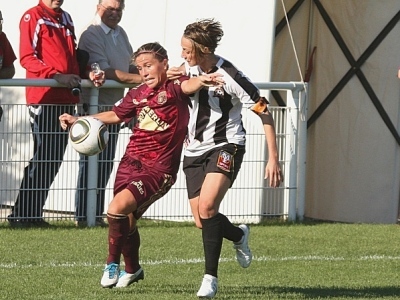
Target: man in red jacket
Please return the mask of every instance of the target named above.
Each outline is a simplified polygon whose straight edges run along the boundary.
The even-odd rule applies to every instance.
[[[79,69],[76,52],[76,45],[73,22],[70,15],[61,9],[64,0],[39,0],[39,4],[26,11],[20,21],[20,63],[26,70],[26,77],[44,79],[53,78],[66,87],[62,88],[40,87],[26,87],[26,99],[33,138],[34,155],[24,170],[24,177],[20,187],[20,191],[8,220],[11,225],[29,225],[46,226],[49,224],[43,220],[43,208],[51,185],[60,168],[68,141],[68,134],[61,129],[58,119],[59,114],[66,113],[74,114],[74,105],[79,102],[79,97],[71,93],[71,89],[80,85]]]

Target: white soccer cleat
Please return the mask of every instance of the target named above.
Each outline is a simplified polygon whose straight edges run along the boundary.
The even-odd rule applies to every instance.
[[[201,286],[196,295],[200,298],[208,298],[206,299],[212,298],[216,295],[218,288],[218,279],[215,277],[211,275],[207,274],[205,274],[203,278]]]
[[[240,242],[234,244],[233,246],[236,251],[236,257],[239,264],[242,268],[248,268],[251,263],[252,259],[252,255],[251,250],[250,250],[248,245],[248,241],[250,230],[248,226],[244,224],[240,225],[239,224],[239,228],[243,230],[244,234]]]
[[[119,275],[119,265],[115,263],[111,263],[107,265],[103,271],[104,272],[101,281],[101,286],[105,288],[110,288],[114,286],[118,283]]]
[[[141,267],[138,271],[133,274],[128,273],[125,271],[121,271],[119,275],[118,283],[116,285],[117,288],[126,287],[130,285],[135,282],[137,282],[140,280],[144,280],[144,272],[142,268]]]

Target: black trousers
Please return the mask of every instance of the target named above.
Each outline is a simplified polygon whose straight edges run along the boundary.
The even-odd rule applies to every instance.
[[[59,116],[64,113],[74,114],[75,105],[35,105],[33,106],[28,106],[32,133],[34,154],[28,165],[24,168],[24,176],[20,186],[20,190],[12,210],[12,216],[16,218],[22,218],[35,219],[42,218],[43,210],[50,187],[56,176],[62,163],[64,154],[68,143],[68,131],[64,131],[61,127],[59,121]]]
[[[98,174],[96,210],[96,216],[101,217],[104,211],[104,207],[106,187],[113,169],[116,150],[118,140],[118,136],[121,126],[119,125],[108,125],[109,139],[107,146],[102,152],[98,154]],[[88,157],[80,154],[79,171],[75,201],[76,210],[75,215],[76,220],[86,220],[87,214],[87,188],[88,176],[94,176],[97,174],[91,174],[91,172],[88,168]]]

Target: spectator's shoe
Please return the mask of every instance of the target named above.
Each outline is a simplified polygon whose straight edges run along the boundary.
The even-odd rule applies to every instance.
[[[20,219],[13,214],[11,214],[7,216],[7,221],[10,223],[15,222],[19,220]]]
[[[31,225],[33,227],[51,227],[50,223],[46,222],[43,218],[38,218],[40,219],[28,219],[28,221]]]
[[[104,271],[101,281],[101,286],[105,288],[111,288],[115,286],[117,284],[119,276],[119,265],[115,263],[111,263],[107,265],[103,271]]]
[[[10,214],[7,218],[8,221],[12,227],[24,227],[22,228],[31,227],[50,227],[51,225],[42,218],[35,219],[35,218],[18,217],[13,215],[14,214]]]
[[[248,226],[243,224],[238,226],[240,227],[239,228],[243,230],[244,234],[240,242],[236,243],[235,242],[233,246],[235,250],[236,248],[236,257],[239,264],[242,268],[248,268],[252,260],[252,254],[250,248],[249,250],[248,242],[250,230]]]
[[[95,225],[95,226],[102,227],[108,227],[108,225],[104,220],[103,218],[96,218]],[[78,227],[87,227],[88,225],[86,220],[77,220],[76,222],[75,220],[75,225]]]
[[[125,271],[124,270],[120,272],[118,282],[116,285],[117,288],[124,287],[126,287],[132,284],[133,283],[137,282],[140,280],[144,280],[144,272],[142,268],[141,267],[138,271],[133,274],[128,273]]]
[[[203,278],[201,286],[197,293],[197,297],[209,299],[214,297],[216,295],[218,288],[218,279],[215,277],[211,275],[207,274],[205,274]]]
[[[87,227],[87,221],[85,220],[79,220],[75,221],[76,228],[77,227]]]
[[[29,223],[25,222],[22,222],[21,219],[13,214],[11,214],[7,216],[7,220],[9,223],[11,227],[27,227],[25,226]]]
[[[96,218],[95,225],[95,226],[104,227],[108,227],[108,223],[105,222],[103,218]]]

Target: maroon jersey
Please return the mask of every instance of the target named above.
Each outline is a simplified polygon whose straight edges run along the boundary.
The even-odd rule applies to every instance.
[[[153,90],[146,85],[141,85],[136,89],[131,89],[124,98],[115,104],[113,110],[122,121],[129,122],[133,117],[137,116],[137,121],[125,153],[131,158],[141,161],[143,164],[167,174],[175,175],[178,171],[182,152],[183,142],[186,136],[189,117],[188,107],[189,97],[182,92],[180,85],[182,81],[190,79],[184,75],[180,78],[172,81],[168,80],[165,84]]]

